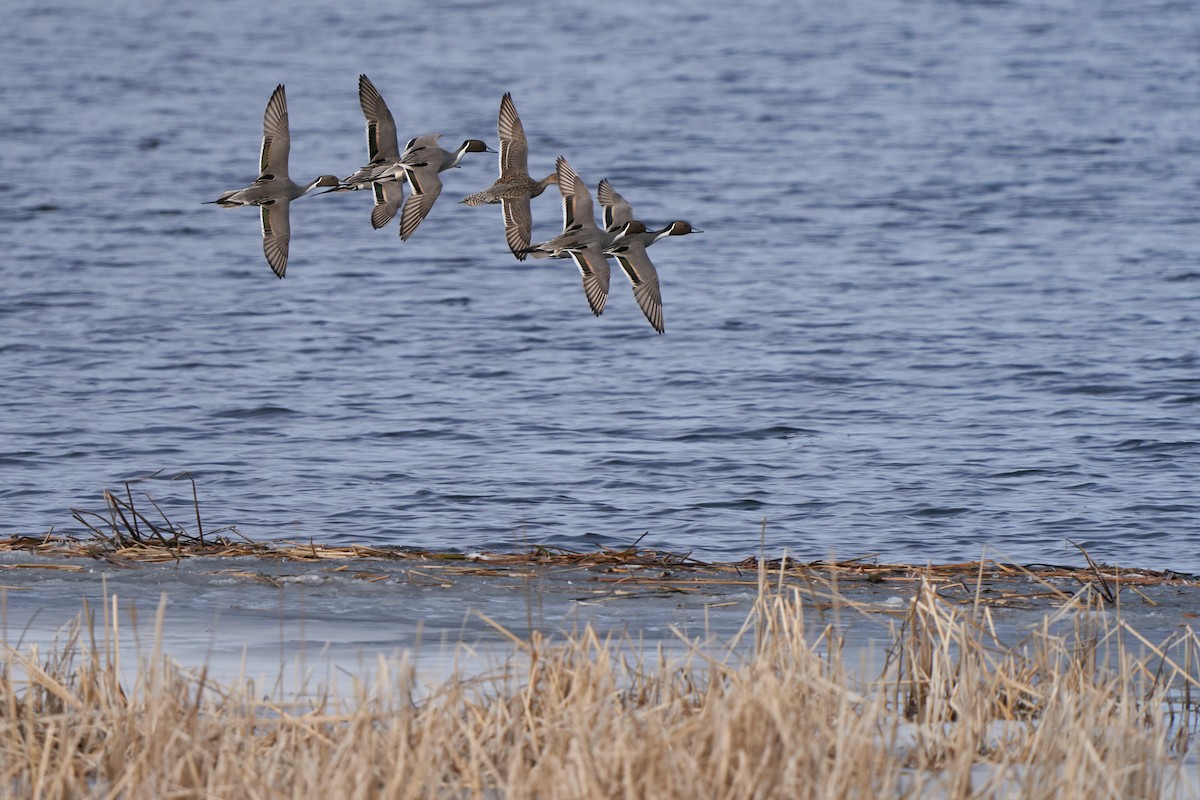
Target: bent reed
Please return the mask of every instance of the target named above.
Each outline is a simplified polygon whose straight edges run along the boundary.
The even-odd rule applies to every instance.
[[[1159,644],[1144,640],[1091,591],[1081,591],[1016,646],[999,642],[987,605],[957,606],[943,602],[929,582],[922,584],[870,667],[852,664],[836,624],[809,612],[803,595],[762,566],[757,599],[741,632],[731,642],[688,642],[683,655],[644,652],[635,642],[586,629],[560,640],[515,637],[508,657],[482,675],[453,675],[436,686],[419,686],[411,662],[382,660],[342,698],[334,685],[310,687],[301,695],[271,697],[245,678],[224,686],[173,662],[159,647],[122,666],[130,636],[116,597],[110,597],[98,622],[95,609],[85,608],[75,626],[48,652],[6,644],[0,666],[0,786],[5,795],[45,798],[423,798],[1055,798],[1154,798],[1195,796],[1197,769],[1187,753],[1195,727],[1200,641],[1190,628]],[[160,607],[154,643],[160,640],[165,611]]]

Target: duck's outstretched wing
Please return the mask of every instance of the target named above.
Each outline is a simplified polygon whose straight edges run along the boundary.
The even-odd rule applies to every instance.
[[[276,178],[288,178],[288,163],[290,147],[290,139],[288,113],[284,86],[280,84],[275,89],[266,107],[263,126],[263,138],[260,156],[260,180],[269,176]]]
[[[260,212],[264,254],[269,265],[279,279],[285,276],[288,260],[290,237],[289,203],[285,201],[261,205]]]

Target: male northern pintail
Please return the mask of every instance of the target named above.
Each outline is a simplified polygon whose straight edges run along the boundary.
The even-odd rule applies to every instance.
[[[502,99],[498,116],[497,130],[500,141],[499,162],[500,174],[498,179],[488,188],[464,198],[461,202],[468,205],[501,204],[507,242],[513,254],[520,260],[524,260],[531,240],[532,219],[530,207],[531,198],[539,196],[550,184],[557,182],[557,173],[552,173],[539,181],[532,180],[528,172],[528,142],[510,93],[506,93]]]
[[[410,140],[399,160],[393,167],[398,177],[402,169],[410,184],[411,192],[401,211],[400,238],[406,241],[425,217],[440,194],[443,185],[438,173],[457,166],[465,154],[471,152],[494,152],[482,140],[468,139],[454,152],[447,151],[438,144],[441,134],[428,134],[423,136]]]
[[[563,199],[564,231],[552,239],[521,251],[536,258],[572,258],[580,271],[586,298],[593,313],[598,317],[603,311],[609,290],[610,268],[603,249],[612,243],[617,233],[600,229],[595,223],[593,200],[587,187],[570,166],[565,158],[561,156],[556,160],[556,178]]]
[[[598,186],[597,197],[603,208],[604,224],[606,230],[615,236],[625,224],[635,219],[632,207],[621,195],[614,190],[607,179],[603,179]],[[666,236],[681,235],[704,232],[681,220],[675,220],[663,228],[656,230],[647,230],[631,235],[635,236],[648,246]]]
[[[225,207],[251,205],[260,206],[264,253],[268,263],[279,278],[284,278],[288,259],[290,235],[289,202],[320,186],[336,186],[339,182],[334,175],[323,175],[304,186],[293,183],[288,174],[288,162],[290,147],[289,123],[284,85],[277,86],[266,107],[263,126],[264,132],[260,156],[260,173],[258,179],[248,187],[225,192],[216,201],[206,201]]]
[[[650,230],[640,221],[641,229],[637,231],[623,231],[625,224],[634,220],[632,206],[618,193],[613,188],[607,179],[603,179],[598,186],[597,197],[602,205],[605,230],[614,238],[620,234],[640,240],[647,247],[665,236],[675,236],[704,232],[692,227],[688,222],[681,220],[674,220],[662,229]]]
[[[619,230],[610,245],[604,249],[604,253],[615,257],[631,283],[635,299],[648,320],[657,332],[661,334],[665,332],[660,285],[656,269],[646,253],[646,248],[665,236],[682,235],[702,232],[684,221],[674,221],[662,229],[651,231],[639,220],[629,220]]]
[[[366,75],[362,73],[359,77],[359,99],[365,122],[369,162],[356,172],[342,179],[339,185],[323,193],[360,190],[372,190],[375,204],[371,214],[372,227],[377,229],[386,226],[395,215],[403,199],[404,172],[395,173],[394,165],[400,158],[395,121],[391,112],[378,90]]]

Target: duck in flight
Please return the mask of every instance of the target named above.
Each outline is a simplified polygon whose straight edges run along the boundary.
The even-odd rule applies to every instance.
[[[290,233],[289,206],[291,201],[303,196],[316,187],[339,185],[338,177],[331,175],[322,175],[305,185],[296,184],[288,175],[290,140],[288,114],[284,85],[276,87],[266,107],[264,117],[259,178],[248,187],[222,193],[213,203],[225,208],[249,205],[258,206],[260,210],[264,255],[273,272],[281,279],[285,276],[289,253]]]
[[[359,101],[365,120],[369,162],[357,171],[342,179],[339,185],[322,193],[364,190],[371,190],[375,199],[371,215],[372,227],[376,229],[386,226],[395,216],[403,199],[403,185],[406,179],[405,174],[394,169],[394,165],[400,158],[396,126],[393,115],[378,90],[366,75],[359,75]]]
[[[528,142],[510,93],[506,93],[502,98],[498,118],[497,129],[500,142],[499,159],[499,178],[488,188],[464,198],[461,202],[468,205],[501,204],[507,242],[511,251],[518,260],[524,260],[530,245],[532,226],[530,199],[538,196],[551,184],[557,182],[557,171],[538,181],[531,179],[528,170]]]

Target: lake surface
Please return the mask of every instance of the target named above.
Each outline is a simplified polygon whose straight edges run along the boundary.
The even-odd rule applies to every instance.
[[[379,4],[117,3],[2,3],[0,108],[0,534],[83,531],[68,509],[98,507],[101,490],[162,470],[140,486],[185,520],[191,487],[168,479],[184,470],[197,480],[206,526],[235,525],[247,536],[465,549],[644,544],[719,559],[786,550],[802,559],[877,553],[886,561],[937,562],[993,555],[1028,562],[1080,562],[1071,540],[1107,562],[1200,572],[1200,16],[1194,3],[1035,2],[695,2],[670,9],[639,3],[444,3],[437,14],[381,11]],[[495,179],[495,155],[473,155],[445,176],[444,196],[410,241],[370,227],[365,192],[297,200],[287,279],[276,280],[263,259],[256,211],[200,204],[256,178],[263,108],[277,82],[288,85],[293,179],[351,172],[365,162],[357,74],[370,75],[393,110],[402,139],[439,130],[450,144],[481,136],[494,147],[499,96],[511,90],[530,140],[530,171],[541,178],[562,153],[591,187],[606,176],[651,225],[682,217],[706,232],[660,243],[650,252],[662,277],[667,335],[654,335],[618,271],[604,316],[593,318],[568,262],[518,262],[506,251],[499,209],[455,203]],[[559,195],[553,189],[534,201],[535,241],[561,230]]]

